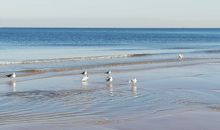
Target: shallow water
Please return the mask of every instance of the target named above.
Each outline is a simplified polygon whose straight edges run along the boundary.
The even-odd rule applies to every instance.
[[[15,81],[7,79],[1,81],[0,90],[1,124],[38,123],[60,123],[62,124],[74,122],[96,122],[102,120],[114,121],[115,120],[122,120],[132,118],[146,114],[150,117],[162,114],[172,113],[190,110],[199,110],[216,108],[220,107],[220,93],[217,91],[220,90],[218,80],[220,72],[220,69],[217,64],[209,64],[203,62],[200,64],[168,67],[167,63],[164,67],[155,68],[153,69],[145,68],[147,64],[135,65],[127,65],[124,71],[113,70],[114,83],[108,85],[105,81],[106,74],[100,73],[109,68],[89,69],[90,75],[90,79],[88,83],[81,83],[80,81],[82,76],[78,74],[66,75],[66,72],[61,72],[57,74],[53,74],[49,77],[46,78],[40,75],[36,76],[18,77]],[[128,80],[133,77],[137,77],[139,83],[135,86],[129,86]],[[144,68],[141,70],[137,70],[134,68]]]
[[[220,107],[220,90],[218,81],[220,72],[220,59],[219,55],[220,29],[0,29],[0,73],[1,77],[0,82],[0,125],[27,123],[58,123],[63,124],[77,122],[95,122],[105,120],[111,121],[128,119],[140,116],[144,113],[150,117],[157,115],[193,110],[209,109],[214,110]],[[112,69],[114,81],[111,85],[105,82],[106,76],[104,72]],[[82,75],[79,74],[87,68],[90,78],[88,83],[81,83]],[[138,78],[138,82],[137,86],[133,86],[129,85],[128,80],[134,77]],[[16,72],[18,78],[14,79],[9,79],[5,77],[6,73]],[[184,60],[180,62],[177,58],[179,53],[184,53]]]

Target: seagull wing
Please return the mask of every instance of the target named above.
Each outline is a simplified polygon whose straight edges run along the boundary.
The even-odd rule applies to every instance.
[[[10,74],[6,75],[6,77],[11,77],[12,75],[13,74]]]

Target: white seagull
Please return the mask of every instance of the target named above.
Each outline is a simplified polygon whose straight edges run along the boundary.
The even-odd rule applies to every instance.
[[[6,75],[6,77],[11,78],[16,78],[16,74],[14,73]]]
[[[87,75],[85,76],[80,80],[83,82],[87,82],[89,78]]]
[[[86,69],[85,71],[80,74],[84,75],[88,75],[88,73]]]
[[[135,78],[133,79],[132,79],[128,82],[131,84],[136,84],[137,83],[137,79]]]
[[[179,60],[183,60],[184,57],[183,54],[179,54],[178,57]]]
[[[110,82],[109,83],[113,81],[113,78],[111,76],[107,78],[106,81],[106,82]]]
[[[108,71],[104,73],[110,75],[112,73],[111,70]]]

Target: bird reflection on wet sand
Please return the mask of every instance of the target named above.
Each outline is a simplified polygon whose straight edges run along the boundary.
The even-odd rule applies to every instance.
[[[113,86],[112,83],[107,83],[106,86],[107,84],[107,89],[112,97],[113,96],[114,96],[113,90]]]
[[[81,88],[84,90],[88,90],[88,82],[82,82],[81,84]]]
[[[8,84],[12,89],[13,92],[16,92],[16,81],[14,80],[12,80],[8,82]]]
[[[131,85],[131,90],[132,94],[134,97],[138,97],[137,94],[137,88],[136,84],[131,84],[130,87]]]

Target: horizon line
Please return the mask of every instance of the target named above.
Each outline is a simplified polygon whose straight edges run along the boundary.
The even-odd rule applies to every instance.
[[[54,27],[56,26],[52,27],[48,26],[49,27],[45,26],[40,27],[36,26],[38,27],[32,26],[12,26],[10,27],[0,27],[0,29],[6,29],[15,28],[20,29],[18,28],[22,29],[23,27],[23,29],[27,28],[38,29],[220,29],[220,27],[64,27],[66,26],[62,27]]]

